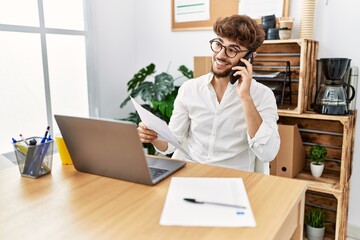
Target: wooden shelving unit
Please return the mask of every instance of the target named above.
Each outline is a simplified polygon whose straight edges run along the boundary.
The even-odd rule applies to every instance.
[[[351,174],[351,170],[353,154],[355,120],[356,112],[346,116],[337,116],[317,114],[313,112],[313,108],[312,104],[315,100],[316,88],[316,63],[318,48],[318,42],[312,40],[302,39],[291,39],[289,40],[267,40],[258,50],[257,60],[273,60],[290,61],[292,74],[292,88],[295,93],[293,99],[293,103],[278,110],[280,124],[298,125],[300,133],[307,156],[312,145],[317,144],[323,145],[327,148],[328,154],[325,164],[325,169],[323,175],[319,178],[314,178],[310,172],[310,160],[307,158],[304,169],[294,178],[309,181],[309,185],[306,197],[306,205],[305,209],[312,206],[323,208],[330,223],[326,227],[326,239],[346,239],[346,234],[349,197],[349,182]]]
[[[354,138],[355,120],[356,112],[346,116],[335,116],[312,113],[295,114],[283,113],[279,113],[279,123],[293,125],[297,123],[307,156],[312,145],[317,144],[321,144],[327,148],[328,156],[325,162],[325,167],[323,175],[319,178],[316,178],[311,175],[309,166],[310,162],[308,157],[304,168],[295,178],[308,181],[309,185],[306,197],[306,208],[313,206],[325,209],[327,219],[331,222],[326,227],[326,235],[327,239],[345,239],[348,213],[349,191],[349,183],[351,172]]]

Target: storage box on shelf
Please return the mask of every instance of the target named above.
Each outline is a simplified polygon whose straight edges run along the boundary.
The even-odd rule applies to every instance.
[[[290,62],[291,80],[292,98],[290,103],[289,98],[285,98],[283,106],[279,106],[279,112],[297,113],[301,113],[312,109],[310,105],[314,102],[316,90],[316,61],[318,50],[318,42],[313,40],[305,39],[291,39],[287,40],[267,40],[256,50],[257,54],[254,65],[258,67],[264,66],[263,71],[273,71],[282,64],[274,63],[270,68],[266,68],[266,64],[262,63],[267,61],[270,62],[272,61],[277,62],[286,61]]]
[[[346,235],[349,195],[349,181],[351,174],[351,165],[353,152],[355,121],[356,111],[351,114],[346,116],[335,116],[310,113],[297,114],[279,113],[279,123],[291,125],[297,124],[307,156],[312,145],[319,144],[326,147],[328,154],[325,163],[325,169],[323,174],[320,178],[316,178],[311,175],[309,166],[310,161],[308,157],[304,168],[295,178],[309,181],[308,190],[306,196],[306,205],[320,207],[326,210],[326,214],[330,222],[326,229],[326,239],[345,239]]]
[[[296,176],[304,167],[306,159],[306,154],[302,142],[298,127],[297,125],[288,125],[278,124],[278,129],[281,141],[281,145],[278,153],[274,160],[270,162],[270,174],[285,177],[292,178]]]

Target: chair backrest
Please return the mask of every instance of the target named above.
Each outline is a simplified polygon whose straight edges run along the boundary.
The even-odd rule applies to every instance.
[[[269,175],[270,173],[270,166],[269,162],[263,162],[261,161],[257,158],[255,158],[255,172],[264,174]]]

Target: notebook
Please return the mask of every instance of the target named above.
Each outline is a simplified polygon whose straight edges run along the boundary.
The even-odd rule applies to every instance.
[[[76,170],[78,171],[147,185],[153,185],[185,166],[185,162],[156,157],[151,157],[144,154],[142,144],[139,138],[136,125],[132,123],[105,119],[74,117],[75,116],[54,115],[55,118]],[[156,175],[152,177],[152,173]]]

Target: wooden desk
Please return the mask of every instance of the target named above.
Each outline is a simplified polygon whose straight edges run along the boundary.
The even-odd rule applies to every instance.
[[[239,177],[243,178],[257,224],[257,228],[229,228],[160,226],[159,221],[170,181],[170,177],[153,187],[77,172],[72,165],[62,166],[59,159],[55,156],[52,173],[37,179],[22,178],[17,167],[13,167],[0,171],[0,239],[127,239],[134,240],[143,239],[170,240],[209,239],[245,239],[268,240],[295,239],[302,239],[303,233],[303,224],[304,202],[306,187],[305,181],[282,178],[193,163],[188,164],[172,176],[191,177]]]

